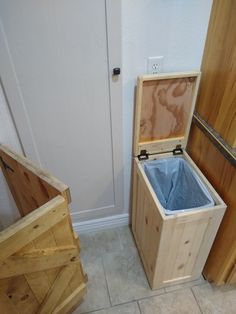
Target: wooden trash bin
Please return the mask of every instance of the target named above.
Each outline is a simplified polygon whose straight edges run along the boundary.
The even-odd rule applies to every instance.
[[[185,73],[162,74],[157,76],[149,75],[143,76],[138,78],[135,114],[134,147],[133,179],[132,214],[132,230],[151,288],[155,289],[196,279],[200,276],[214,239],[224,214],[226,207],[223,201],[185,151],[200,78],[200,72],[189,72]],[[168,163],[170,159],[179,158],[184,161],[194,176],[207,191],[212,200],[212,205],[205,208],[182,208],[170,215],[161,201],[145,171],[146,163],[151,163],[163,160]],[[192,190],[194,186],[190,184],[187,197],[193,194]],[[157,184],[161,176],[157,177]],[[173,183],[169,181],[168,185]]]
[[[68,187],[52,176],[38,168],[25,158],[16,154],[4,146],[0,144],[0,161],[1,167],[16,204],[22,217],[15,223],[0,232],[0,312],[5,314],[64,313],[70,312],[74,306],[81,302],[82,298],[86,291],[86,276],[83,271],[79,256],[79,242],[73,231],[68,204],[70,203],[70,192]]]

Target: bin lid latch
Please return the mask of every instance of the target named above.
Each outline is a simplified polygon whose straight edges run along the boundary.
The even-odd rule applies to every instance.
[[[177,148],[173,149],[173,155],[182,155],[183,153],[183,149],[182,151],[181,145],[176,145],[176,147]]]
[[[150,157],[149,156],[146,150],[141,150],[140,154],[138,155],[138,159],[141,160],[146,160]]]

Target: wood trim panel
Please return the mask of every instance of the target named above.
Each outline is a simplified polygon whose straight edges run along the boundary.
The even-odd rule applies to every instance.
[[[231,148],[218,134],[212,127],[210,127],[196,112],[193,117],[193,121],[192,122],[197,125],[197,127],[201,129],[202,131],[209,139],[213,144],[229,162],[235,167],[236,167],[236,149]]]
[[[211,250],[204,269],[204,274],[209,281],[213,281],[217,284],[223,284],[232,268],[234,259],[235,249],[232,249],[236,242],[235,224],[236,218],[236,200],[235,196],[236,186],[236,170],[229,161],[224,158],[224,157],[208,138],[196,125],[192,125],[189,141],[187,149],[190,156],[195,162],[225,201],[227,205],[227,209]]]
[[[202,73],[202,77],[199,90],[199,94],[196,108],[201,117],[220,134],[221,137],[232,147],[236,147],[236,88],[236,5],[236,1],[232,0],[222,1],[224,0],[214,0],[210,20],[201,69]]]

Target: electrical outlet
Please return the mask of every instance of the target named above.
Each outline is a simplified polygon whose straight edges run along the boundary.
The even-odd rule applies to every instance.
[[[154,57],[148,57],[147,64],[147,73],[150,74],[157,74],[161,72],[162,72],[163,66],[163,58],[165,57],[161,56],[158,56]]]

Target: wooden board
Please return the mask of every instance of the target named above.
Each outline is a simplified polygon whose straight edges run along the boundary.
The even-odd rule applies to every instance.
[[[204,270],[204,274],[209,281],[213,281],[217,284],[222,284],[226,282],[229,275],[236,260],[236,235],[235,231],[236,211],[236,199],[235,195],[236,187],[236,169],[230,164],[202,131],[195,125],[193,125],[191,130],[188,147],[188,152],[197,165],[203,172],[221,195],[227,205],[227,209],[205,266]],[[231,284],[235,278],[234,284],[236,282],[235,277],[232,277]]]
[[[0,294],[7,295],[11,302],[8,313],[10,314],[10,307],[15,306],[15,310],[21,313],[34,313],[40,311],[43,313],[49,313],[67,299],[73,291],[71,290],[69,281],[72,276],[76,276],[79,280],[73,279],[73,288],[77,289],[86,282],[86,277],[83,272],[79,259],[79,249],[74,238],[73,233],[64,233],[64,242],[72,244],[66,246],[58,241],[51,242],[50,237],[57,238],[57,227],[61,227],[61,220],[68,224],[69,222],[65,220],[64,212],[68,213],[68,208],[65,201],[62,196],[57,196],[55,200],[49,200],[50,206],[46,204],[37,210],[29,214],[13,225],[9,227],[0,233],[1,258],[0,273]],[[56,209],[62,207],[62,215],[60,218],[60,212]],[[47,231],[53,228],[55,233]],[[64,273],[63,268],[69,270]],[[6,252],[5,259],[3,253]],[[37,249],[41,247],[44,249]]]
[[[199,91],[199,95],[196,108],[201,117],[213,127],[229,145],[236,148],[236,60],[236,1],[230,1],[214,0],[211,15],[205,47],[201,69],[202,73],[202,77]]]
[[[69,188],[64,184],[47,172],[40,169],[27,159],[24,157],[15,153],[5,146],[0,144],[0,164],[5,177],[19,211],[23,216],[44,204],[56,196],[61,194],[66,199],[69,204],[71,200]]]
[[[139,77],[137,88],[137,99],[135,111],[134,151],[135,157],[139,154],[141,149],[145,149],[150,153],[157,153],[163,151],[168,151],[173,150],[179,143],[184,148],[187,141],[192,115],[194,109],[197,92],[200,76],[200,72],[188,72],[184,73],[163,74],[156,76],[152,75]]]
[[[133,196],[132,213],[133,213],[132,220],[132,229],[135,239],[137,245],[139,250],[147,276],[151,286],[153,285],[153,280],[157,256],[158,244],[160,240],[160,236],[162,227],[162,217],[156,209],[156,205],[152,198],[150,198],[150,194],[147,188],[145,183],[140,176],[138,170],[136,162],[134,165],[134,174],[136,178],[135,184],[136,192]]]
[[[65,185],[39,169],[26,159],[1,146],[0,148],[1,164],[8,183],[9,183],[23,217],[15,223],[4,230],[0,234],[0,312],[4,309],[4,314],[19,313],[23,314],[42,313],[65,313],[71,310],[77,303],[81,302],[86,290],[87,277],[83,270],[79,256],[80,249],[78,240],[73,231],[68,203],[69,199],[69,190]],[[37,204],[41,205],[34,209]]]
[[[207,180],[185,152],[184,157],[192,166],[211,192],[216,204],[214,207],[175,214],[166,216],[164,210],[157,197],[143,169],[142,164],[137,158],[134,161],[134,181],[132,215],[132,229],[146,273],[151,287],[155,289],[195,279],[200,276],[217,231],[225,211],[225,204]],[[171,157],[172,154],[157,154],[148,159],[159,159]]]
[[[140,130],[139,141],[143,142],[164,139],[180,137],[184,136],[191,109],[191,105],[196,77],[189,78],[183,78],[148,81],[143,83],[142,107],[141,111]]]

